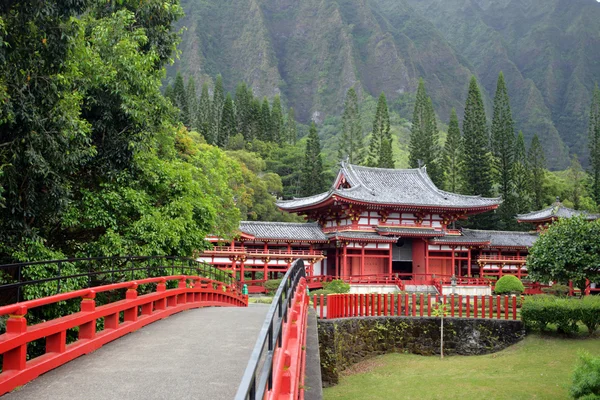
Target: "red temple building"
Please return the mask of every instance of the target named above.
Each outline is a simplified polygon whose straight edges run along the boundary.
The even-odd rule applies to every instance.
[[[561,218],[568,218],[576,216],[583,215],[586,219],[591,221],[600,218],[600,215],[595,214],[591,214],[585,211],[575,210],[562,205],[558,198],[557,198],[556,202],[549,207],[542,210],[532,212],[525,214],[521,214],[517,215],[517,221],[523,223],[529,223],[534,224],[537,231],[542,231],[555,221]]]
[[[462,195],[443,191],[436,187],[427,174],[425,167],[414,169],[385,169],[364,167],[343,163],[330,191],[313,196],[278,202],[279,209],[305,216],[309,223],[257,222],[245,221],[240,224],[240,233],[236,241],[204,252],[201,259],[223,268],[235,270],[256,291],[262,281],[281,276],[296,258],[304,259],[313,282],[339,278],[355,283],[380,283],[391,282],[418,285],[450,284],[450,277],[455,276],[461,285],[481,285],[484,277],[496,277],[511,273],[521,277],[527,276],[525,261],[528,250],[537,238],[537,233],[451,229],[453,222],[466,219],[470,216],[497,209],[502,199]]]

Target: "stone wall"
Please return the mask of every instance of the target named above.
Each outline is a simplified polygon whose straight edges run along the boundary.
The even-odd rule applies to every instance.
[[[349,366],[371,356],[394,352],[407,352],[425,355],[440,354],[440,319],[432,317],[359,317],[328,320],[320,320],[318,326],[321,363],[323,383],[325,387],[337,384],[340,372]],[[490,353],[501,350],[519,341],[526,335],[521,321],[465,318],[454,318],[446,317],[444,321],[444,355],[476,355]]]

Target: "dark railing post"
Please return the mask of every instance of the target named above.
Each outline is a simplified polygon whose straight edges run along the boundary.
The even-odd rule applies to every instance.
[[[58,263],[57,270],[58,273],[57,278],[58,278],[57,283],[57,294],[60,293],[61,281],[61,272],[62,262],[59,261]]]

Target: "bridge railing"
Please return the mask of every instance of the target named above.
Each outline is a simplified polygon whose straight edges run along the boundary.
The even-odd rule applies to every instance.
[[[0,375],[0,396],[18,386],[25,384],[38,376],[79,356],[93,351],[105,344],[135,330],[170,315],[187,309],[209,306],[247,306],[247,296],[241,294],[235,286],[203,277],[186,275],[171,276],[150,278],[101,286],[69,292],[0,307],[0,317],[8,315],[6,323],[6,333],[0,335],[0,353],[3,363]],[[28,325],[26,317],[29,310],[81,297],[80,311],[33,325]],[[105,292],[124,291],[124,298],[97,307],[95,295]],[[27,347],[38,340],[45,340],[45,353],[28,360]],[[152,292],[138,296],[139,285],[154,284],[156,289]],[[67,339],[69,331],[77,331],[77,339],[68,344]],[[167,284],[170,280],[177,283],[175,288],[168,289]]]
[[[345,294],[313,295],[313,306],[320,319],[327,319],[372,316],[405,316],[417,317],[432,316],[442,303],[447,308],[447,316],[463,318],[482,318],[512,320],[516,320],[522,303],[521,298],[516,296],[499,295],[495,296],[489,295],[474,296],[466,295],[442,295],[397,293],[399,294]]]
[[[191,258],[174,256],[117,256],[109,257],[74,258],[57,260],[28,262],[0,265],[0,305],[15,303],[19,301],[33,299],[31,290],[24,296],[23,287],[33,288],[37,286],[39,295],[34,297],[43,297],[63,292],[137,279],[180,274],[185,275],[196,275],[222,282],[228,285],[235,285],[241,291],[238,281],[228,272]]]
[[[235,400],[278,399],[284,398],[293,399],[304,399],[303,381],[304,377],[306,346],[306,331],[308,304],[307,285],[305,277],[305,269],[303,260],[296,260],[286,273],[275,295],[260,333],[236,395]]]

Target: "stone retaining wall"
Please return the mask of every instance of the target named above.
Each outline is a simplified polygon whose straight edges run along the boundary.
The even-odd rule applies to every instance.
[[[440,354],[440,319],[432,317],[359,317],[328,320],[320,320],[318,324],[320,357],[323,383],[325,387],[337,384],[340,372],[349,366],[371,356],[394,352],[408,352],[416,354],[429,355]],[[526,335],[521,321],[465,318],[454,318],[446,317],[444,321],[444,355],[476,355],[490,353],[501,350],[519,341]]]

